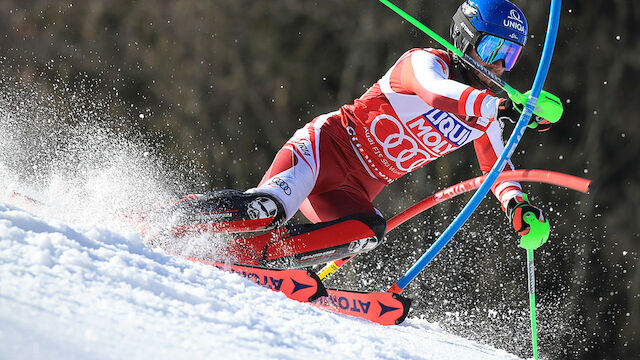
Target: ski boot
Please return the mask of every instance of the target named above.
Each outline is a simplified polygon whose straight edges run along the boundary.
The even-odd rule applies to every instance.
[[[279,201],[270,195],[258,193],[247,193],[235,190],[220,190],[201,195],[188,195],[175,204],[179,219],[178,225],[173,228],[173,236],[180,236],[190,233],[201,233],[205,232],[222,233],[235,233],[260,231],[273,229],[284,223],[285,216],[283,207]]]

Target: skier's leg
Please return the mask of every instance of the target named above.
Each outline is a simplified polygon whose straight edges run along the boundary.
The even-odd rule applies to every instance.
[[[314,224],[288,225],[259,236],[246,239],[236,239],[227,243],[226,252],[232,260],[240,263],[284,267],[300,267],[316,265],[344,258],[355,254],[369,251],[381,244],[386,228],[386,221],[362,193],[347,189],[338,189],[319,194],[311,194],[300,209],[311,221],[319,221]]]
[[[191,232],[241,232],[267,230],[280,226],[295,214],[303,200],[309,195],[316,184],[319,172],[321,127],[329,116],[324,114],[297,131],[279,152],[258,187],[243,192],[235,190],[223,190],[191,198],[179,205],[180,212],[184,214],[179,221],[180,225],[174,228],[174,234],[178,235]],[[325,135],[322,141],[331,142],[330,138]],[[331,148],[330,144],[324,147]],[[341,174],[335,173],[338,178]]]
[[[349,236],[341,230],[336,232],[340,238],[342,245],[334,254],[317,259],[316,263],[324,263],[360,253],[372,250],[382,243],[386,230],[386,222],[383,216],[373,205],[370,200],[376,196],[385,185],[376,181],[370,182],[365,179],[359,182],[355,176],[349,176],[341,188],[318,194],[312,193],[305,201],[300,210],[305,216],[319,225],[343,221],[354,218],[361,220],[366,219],[365,223],[370,227],[371,231],[359,236]],[[303,245],[308,247],[307,252],[316,253],[320,249],[334,246],[328,240],[317,237],[313,243],[308,242]]]
[[[354,162],[344,161],[348,155],[338,150],[338,146],[334,146],[333,139],[320,141],[322,158],[321,171],[312,190],[300,207],[301,212],[315,224],[289,225],[260,236],[247,239],[240,239],[229,243],[228,253],[236,255],[240,262],[269,265],[297,267],[314,265],[340,259],[354,254],[371,250],[382,242],[387,223],[371,202],[384,187],[386,183],[372,177],[365,171],[353,166]],[[273,179],[268,172],[264,179]]]
[[[286,221],[296,213],[300,206],[318,184],[321,169],[320,162],[322,156],[322,173],[332,175],[321,178],[321,187],[330,187],[339,185],[344,175],[344,171],[332,157],[336,146],[328,134],[323,133],[322,128],[329,117],[336,115],[332,113],[318,117],[304,127],[298,130],[279,152],[270,167],[265,174],[258,187],[247,190],[248,193],[255,193],[268,194],[280,201],[284,208]]]
[[[305,267],[325,263],[371,250],[381,243],[385,230],[386,224],[383,218],[376,214],[354,214],[336,220],[314,224],[288,225],[251,238],[240,238],[231,240],[225,244],[224,252],[228,259],[236,263],[278,267]]]

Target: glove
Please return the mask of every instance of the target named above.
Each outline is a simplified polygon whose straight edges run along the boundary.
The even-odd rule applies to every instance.
[[[500,98],[498,104],[498,109],[496,119],[503,121],[508,121],[512,123],[516,123],[521,115],[521,111],[516,108],[510,98]]]
[[[522,197],[517,196],[509,200],[505,211],[515,230],[521,235],[520,246],[528,250],[534,250],[541,246],[549,239],[550,229],[549,221],[541,210],[535,206],[531,205],[526,194],[522,194]]]
[[[535,129],[539,132],[543,132],[548,131],[551,127],[552,123],[547,120],[540,117],[534,114],[531,118],[528,125],[526,125],[530,128]]]
[[[498,110],[496,118],[503,121],[508,121],[512,123],[516,123],[520,116],[522,112],[519,108],[517,108],[511,99],[507,98],[499,98]],[[550,129],[552,123],[542,118],[537,115],[533,114],[531,117],[527,126],[530,128],[535,129],[539,132],[544,132]]]

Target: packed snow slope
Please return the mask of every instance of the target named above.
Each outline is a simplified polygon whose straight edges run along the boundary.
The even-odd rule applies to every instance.
[[[10,201],[0,201],[0,346],[3,359],[250,359],[346,358],[354,359],[516,359],[515,355],[445,333],[435,324],[412,318],[397,326],[385,327],[362,320],[335,314],[287,299],[283,295],[258,286],[243,278],[205,265],[186,261],[147,247],[135,232],[124,229],[118,232],[94,225],[65,223],[54,216],[45,216]]]

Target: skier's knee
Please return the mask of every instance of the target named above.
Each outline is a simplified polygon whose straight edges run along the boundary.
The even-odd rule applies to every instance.
[[[380,214],[358,214],[353,217],[367,225],[373,232],[374,236],[362,239],[352,241],[349,245],[348,252],[353,254],[371,251],[380,245],[384,241],[384,237],[386,230],[386,221]]]
[[[354,217],[368,226],[372,231],[379,243],[383,241],[386,230],[386,225],[387,225],[386,221],[380,214],[376,213],[371,213],[367,214],[359,214],[354,216]]]

